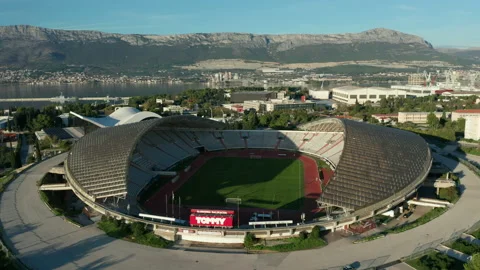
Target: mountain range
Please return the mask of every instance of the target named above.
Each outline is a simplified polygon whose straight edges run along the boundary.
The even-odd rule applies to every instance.
[[[96,31],[79,31],[51,29],[25,25],[0,26],[0,67],[15,68],[40,68],[73,65],[92,67],[115,71],[130,70],[153,70],[193,64],[200,61],[216,59],[240,59],[244,60],[283,63],[311,63],[378,60],[397,61],[443,61],[456,64],[463,62],[463,55],[439,52],[427,41],[420,37],[388,29],[378,28],[358,33],[314,35],[308,34],[267,35],[242,33],[205,33],[170,35],[115,34]]]

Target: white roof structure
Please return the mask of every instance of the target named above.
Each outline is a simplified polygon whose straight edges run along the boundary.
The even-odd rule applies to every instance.
[[[139,122],[147,119],[160,118],[162,117],[157,114],[152,112],[140,111],[138,109],[131,107],[124,107],[116,109],[116,111],[109,115],[105,117],[98,117],[100,118],[92,117],[86,117],[71,111],[70,114],[81,119],[89,122],[97,126],[102,127],[109,127],[122,125],[126,124]]]

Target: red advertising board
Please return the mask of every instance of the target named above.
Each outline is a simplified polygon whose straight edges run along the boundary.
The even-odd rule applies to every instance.
[[[232,228],[233,226],[233,217],[231,216],[216,216],[200,215],[196,214],[198,215],[190,215],[190,225],[194,226],[213,227],[225,227]]]
[[[209,214],[226,215],[233,215],[234,213],[234,211],[232,210],[219,210],[201,209],[191,209],[191,213],[200,214]]]

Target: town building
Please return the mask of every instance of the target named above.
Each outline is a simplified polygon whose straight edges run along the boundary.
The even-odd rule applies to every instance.
[[[186,111],[188,111],[188,108],[183,107],[178,105],[169,105],[171,106],[164,107],[163,110],[165,112],[169,112],[175,114],[182,114]]]
[[[398,123],[404,123],[409,122],[417,124],[426,124],[428,116],[431,112],[399,112],[398,115]],[[433,112],[438,119],[439,119],[443,116],[443,112]],[[445,115],[448,119],[451,115],[451,113],[447,112],[446,111]]]
[[[467,109],[463,110],[457,110],[452,113],[452,121],[456,121],[460,118],[468,119],[466,118],[469,117],[476,117],[480,116],[480,109]]]
[[[265,111],[265,103],[264,101],[256,100],[249,100],[243,102],[243,110],[246,111],[250,110],[254,110],[258,112],[263,111]]]
[[[157,98],[156,101],[157,104],[169,105],[174,104],[174,100],[165,99]]]
[[[369,87],[347,86],[343,86],[341,87],[337,87],[332,89],[332,98],[337,101],[348,104],[355,104],[358,100],[358,103],[363,104],[368,101],[375,103],[381,100],[382,98],[397,97],[405,98],[407,94],[405,90],[398,90],[389,88],[375,87]]]
[[[398,114],[396,113],[392,113],[394,114],[372,114],[372,118],[376,119],[377,120],[381,123],[387,123],[392,121],[398,119]]]
[[[279,110],[287,110],[306,109],[314,109],[317,105],[317,104],[309,100],[302,101],[288,100],[283,100],[281,101],[270,101],[265,103],[265,108],[267,112],[269,112]]]
[[[422,73],[415,73],[417,74],[412,74],[408,76],[408,85],[425,85],[426,81],[425,79],[425,75]]]
[[[221,106],[229,110],[241,113],[244,111],[244,105],[242,103],[238,103],[230,104],[226,103],[228,104],[224,104]]]
[[[78,140],[85,135],[85,131],[80,127],[68,127],[66,128],[46,128],[39,131],[36,131],[35,134],[38,140],[44,140],[48,138],[52,140],[66,141],[73,142]]]
[[[276,97],[276,93],[271,91],[245,91],[243,92],[232,92],[230,95],[230,101],[233,103],[242,103],[245,101],[255,100],[259,100],[266,101]]]

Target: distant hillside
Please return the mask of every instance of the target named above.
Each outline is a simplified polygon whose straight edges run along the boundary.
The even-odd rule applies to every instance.
[[[457,57],[463,59],[471,61],[480,62],[480,48],[468,48],[464,49],[452,48],[438,48],[437,51]]]
[[[0,27],[0,67],[47,67],[67,65],[81,65],[112,70],[140,69],[153,70],[177,65],[186,65],[209,59],[237,59],[291,63],[336,62],[340,61],[379,60],[405,61],[416,60],[431,60],[458,63],[458,57],[436,51],[431,44],[420,37],[382,28],[374,29],[359,33],[320,35],[292,34],[284,35],[259,35],[240,33],[187,34],[163,36],[155,35],[127,35],[106,33],[95,31],[72,31],[49,29],[25,25]]]

